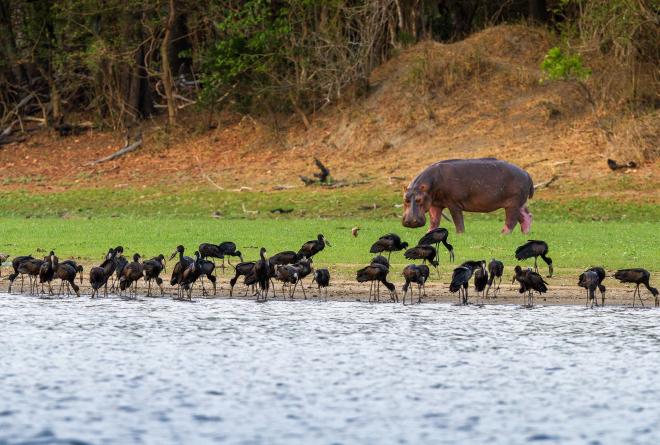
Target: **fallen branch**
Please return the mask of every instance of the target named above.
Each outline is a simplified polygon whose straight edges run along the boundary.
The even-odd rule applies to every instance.
[[[559,178],[559,176],[555,175],[550,179],[550,180],[536,184],[534,187],[535,190],[542,188],[547,188]]]
[[[96,160],[91,162],[90,165],[94,165],[116,159],[126,154],[135,150],[143,143],[143,139],[141,138],[131,144],[126,146],[110,155]]]

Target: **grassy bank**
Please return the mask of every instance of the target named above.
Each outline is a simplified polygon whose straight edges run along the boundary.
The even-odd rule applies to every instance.
[[[316,187],[305,187],[288,190],[267,192],[245,191],[222,191],[193,185],[174,189],[169,187],[75,189],[62,192],[0,191],[0,216],[36,218],[52,217],[77,218],[117,217],[182,218],[207,218],[214,214],[223,218],[238,219],[278,218],[282,219],[303,218],[352,218],[356,219],[397,218],[401,213],[401,192],[390,187],[356,186],[334,189]],[[538,222],[587,221],[620,221],[643,222],[660,221],[660,205],[642,202],[630,203],[624,201],[602,198],[584,198],[568,200],[551,200],[540,198],[530,201],[530,207]],[[466,214],[467,224],[471,221],[482,221],[503,220],[502,211],[489,214]],[[289,213],[277,213],[280,209]]]
[[[138,252],[145,256],[171,253],[177,244],[185,244],[191,254],[201,242],[218,242],[234,239],[247,260],[256,258],[259,247],[265,246],[270,254],[283,250],[296,250],[304,242],[323,232],[332,244],[315,258],[316,267],[329,266],[338,276],[349,278],[358,266],[367,263],[372,255],[368,253],[371,243],[381,235],[393,231],[412,244],[424,233],[423,229],[404,229],[397,219],[336,218],[330,219],[248,219],[177,218],[163,217],[130,217],[81,219],[0,217],[0,251],[15,255],[30,253],[41,256],[53,248],[61,258],[75,257],[89,263],[97,263],[110,246],[122,244],[128,253]],[[590,221],[576,222],[537,221],[531,234],[526,236],[517,231],[511,236],[500,236],[501,221],[478,219],[470,219],[467,226],[467,233],[459,236],[450,231],[450,242],[454,245],[457,263],[470,259],[501,258],[509,268],[514,266],[513,251],[529,237],[547,240],[561,283],[574,284],[575,272],[591,265],[602,265],[609,269],[628,267],[643,267],[657,271],[660,239],[657,222]],[[443,280],[455,265],[449,265],[447,253],[441,245],[440,256]],[[409,262],[400,253],[394,253],[391,259],[398,269]],[[361,227],[358,238],[351,237],[351,228],[357,225]]]

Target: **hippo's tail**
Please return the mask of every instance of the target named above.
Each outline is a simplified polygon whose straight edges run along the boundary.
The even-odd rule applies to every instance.
[[[534,186],[533,181],[530,175],[528,173],[529,183],[530,183],[529,190],[529,194],[528,199],[530,199],[533,197],[534,193]]]

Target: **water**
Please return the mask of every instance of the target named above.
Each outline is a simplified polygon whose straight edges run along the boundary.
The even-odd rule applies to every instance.
[[[512,306],[460,307],[449,305],[377,305],[331,302],[269,302],[265,304],[235,300],[202,300],[190,303],[159,299],[124,300],[75,298],[47,300],[33,297],[0,295],[0,444],[28,443],[161,444],[175,443],[286,444],[564,443],[607,444],[660,444],[659,311],[624,308],[543,307],[527,310]]]

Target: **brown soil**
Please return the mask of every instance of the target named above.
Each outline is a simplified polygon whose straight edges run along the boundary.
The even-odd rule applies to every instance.
[[[190,113],[181,116],[181,127],[168,132],[156,122],[145,127],[145,146],[121,159],[94,166],[89,163],[123,146],[120,135],[95,131],[80,136],[61,138],[45,132],[32,134],[26,142],[9,145],[0,150],[0,174],[8,189],[37,189],[41,191],[58,191],[71,188],[173,186],[202,181],[203,186],[237,189],[244,185],[255,190],[271,190],[273,185],[302,186],[297,176],[313,172],[312,157],[317,155],[332,169],[335,178],[399,188],[428,163],[446,158],[494,156],[517,163],[530,171],[537,184],[558,177],[551,187],[539,190],[537,196],[548,199],[598,195],[640,202],[660,203],[660,162],[651,160],[634,170],[611,172],[605,163],[608,156],[623,161],[653,158],[659,142],[660,114],[655,112],[639,120],[621,113],[611,114],[605,102],[594,109],[578,85],[566,82],[539,83],[539,64],[548,48],[555,43],[545,31],[520,25],[509,25],[488,29],[461,42],[450,44],[423,42],[401,53],[372,73],[370,93],[357,101],[330,107],[310,117],[314,125],[308,131],[292,116],[280,119],[279,129],[253,117],[224,114],[213,119],[218,128],[208,130],[207,115]],[[589,82],[594,91],[605,79],[595,74]]]

